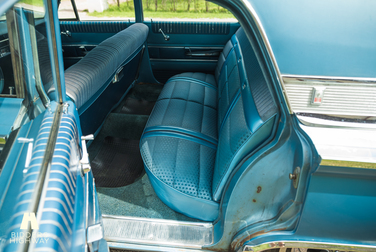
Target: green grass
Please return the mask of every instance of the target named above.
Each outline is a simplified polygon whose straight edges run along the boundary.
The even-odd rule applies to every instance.
[[[37,6],[39,7],[44,5],[43,0],[23,0],[18,3],[24,3],[30,5]]]
[[[176,0],[175,5],[172,0],[158,0],[158,4],[157,11],[155,9],[155,2],[152,0],[147,0],[143,0],[144,14],[145,19],[154,18],[160,18],[164,19],[177,18],[204,19],[229,19],[234,17],[229,11],[212,3],[208,3],[208,11],[206,11],[206,6],[204,0],[196,0],[196,4],[193,0],[191,0],[190,9],[191,10],[187,11],[188,7],[188,0]],[[105,17],[134,18],[134,10],[133,1],[129,1],[128,3],[121,3],[119,8],[116,4],[114,5],[110,5],[108,9],[103,12],[99,13],[100,12],[89,13],[89,15],[99,17]],[[150,2],[148,6],[147,1]]]
[[[328,160],[322,160],[321,164],[319,165],[330,166],[335,166],[346,167],[359,168],[372,169],[376,169],[376,163],[357,162],[347,161]]]

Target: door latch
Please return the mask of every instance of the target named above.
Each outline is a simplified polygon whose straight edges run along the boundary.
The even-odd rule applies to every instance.
[[[82,153],[82,157],[80,161],[81,171],[83,175],[87,173],[91,170],[91,167],[89,159],[89,155],[87,151],[86,141],[89,140],[94,140],[94,136],[92,133],[91,135],[83,136],[81,137]]]
[[[289,174],[289,179],[292,180],[293,180],[293,185],[295,189],[298,187],[300,172],[300,167],[296,167],[294,171],[294,172]]]

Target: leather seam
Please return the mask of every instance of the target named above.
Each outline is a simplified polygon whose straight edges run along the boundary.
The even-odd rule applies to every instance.
[[[228,109],[226,112],[226,113],[224,117],[220,126],[220,128],[218,134],[219,136],[221,132],[227,120],[227,119],[230,115],[234,108],[238,102],[240,98],[240,90],[238,90]]]
[[[213,107],[208,105],[202,104],[199,102],[191,100],[187,100],[183,98],[162,98],[157,101],[168,100],[166,99],[171,100],[181,100],[183,101],[195,103],[206,107],[210,108],[214,110],[218,110],[217,109]]]
[[[186,82],[198,84],[203,86],[206,87],[213,88],[211,89],[217,90],[217,87],[214,86],[206,82],[194,79],[195,78],[185,77],[171,77],[166,83],[167,85],[167,83],[175,81],[175,82],[180,81],[186,81]]]
[[[214,145],[218,145],[218,140],[208,135],[193,130],[189,130],[181,127],[175,126],[166,126],[160,125],[162,126],[153,126],[145,128],[144,133],[163,131],[166,132],[172,132],[172,133],[188,135],[198,139],[202,139],[206,141],[207,142],[211,143]]]
[[[168,137],[173,137],[182,139],[188,141],[194,142],[200,145],[203,145],[209,148],[215,149],[216,151],[218,145],[206,139],[195,136],[188,133],[181,132],[177,131],[169,130],[154,130],[152,131],[144,132],[141,138],[142,139],[155,136],[159,134],[168,133],[172,134],[172,136],[165,136]],[[203,144],[198,141],[202,141],[208,143],[208,145]],[[184,136],[188,138],[184,138],[178,136]],[[156,135],[151,135],[154,134]]]

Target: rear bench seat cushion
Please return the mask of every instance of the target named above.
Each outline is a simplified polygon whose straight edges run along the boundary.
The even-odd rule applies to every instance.
[[[193,218],[199,218],[203,220],[210,221],[215,220],[218,215],[218,203],[214,202],[211,196],[212,186],[212,178],[216,152],[216,148],[210,147],[195,141],[194,138],[187,137],[172,133],[171,135],[161,132],[154,135],[145,134],[141,140],[141,152],[143,156],[147,174],[154,189],[159,198],[168,206],[174,210]]]
[[[140,144],[141,151],[148,176],[155,191],[164,203],[174,210],[185,214],[190,217],[210,221],[214,220],[218,214],[218,204],[212,200],[211,193],[212,178],[217,145],[217,90],[214,76],[204,74],[186,73],[172,78],[165,84],[146,126]]]

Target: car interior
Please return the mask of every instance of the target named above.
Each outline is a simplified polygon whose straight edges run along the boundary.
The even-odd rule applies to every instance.
[[[277,99],[267,81],[248,37],[238,22],[150,21],[139,22],[121,21],[74,21],[62,20],[60,24],[62,47],[64,59],[66,95],[76,105],[83,135],[95,134],[95,140],[90,142],[88,150],[102,214],[107,215],[199,222],[213,222],[219,218],[220,205],[225,191],[232,179],[233,173],[246,157],[272,140],[275,136],[280,115]],[[53,84],[48,51],[44,50],[47,44],[45,23],[35,20],[35,28],[44,91],[51,100],[55,99],[55,88]],[[7,32],[4,25],[1,36],[0,89],[2,97],[15,97],[13,72]]]

